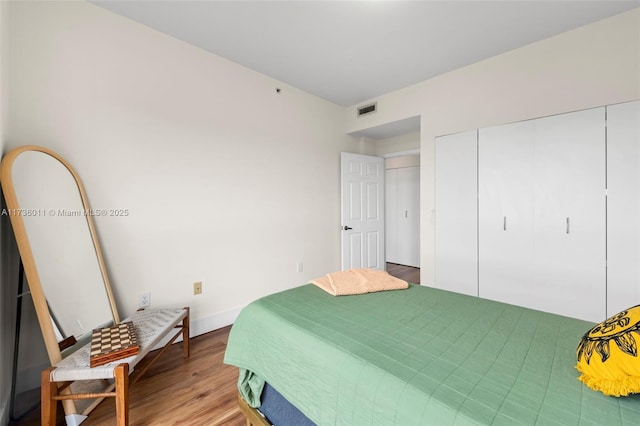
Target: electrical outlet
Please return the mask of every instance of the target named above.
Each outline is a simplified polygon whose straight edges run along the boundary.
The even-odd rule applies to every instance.
[[[303,272],[303,262],[301,261],[300,260],[297,264],[297,272]]]
[[[193,294],[196,295],[202,294],[202,282],[195,282],[193,285]]]
[[[141,293],[139,296],[139,308],[146,308],[150,307],[151,303],[150,298],[151,300],[151,296],[150,292],[144,292],[146,293]]]

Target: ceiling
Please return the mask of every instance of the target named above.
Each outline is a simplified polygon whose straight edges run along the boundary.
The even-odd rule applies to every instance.
[[[89,0],[99,6],[342,106],[356,105],[384,94],[519,47],[640,6],[640,0],[511,0],[351,1],[299,1],[139,0]]]
[[[501,53],[640,6],[640,0],[626,1],[573,0],[423,1],[285,1],[97,0],[91,2],[107,9],[342,106],[354,105],[389,92]]]

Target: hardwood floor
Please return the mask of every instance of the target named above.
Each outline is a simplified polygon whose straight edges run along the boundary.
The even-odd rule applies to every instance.
[[[241,426],[245,424],[245,419],[237,405],[237,368],[222,363],[230,329],[229,326],[191,339],[191,357],[185,361],[182,357],[182,345],[173,345],[130,390],[130,426],[173,425]],[[104,400],[91,414],[83,424],[87,426],[112,426],[115,422],[115,403],[112,397]],[[387,273],[416,284],[420,282],[420,269],[391,263],[387,263]],[[36,426],[40,424],[39,407],[17,421],[10,422],[8,426]],[[59,407],[57,425],[64,426],[63,409]],[[153,351],[137,368],[144,368],[145,362],[153,357]]]
[[[245,425],[245,419],[237,405],[237,368],[222,363],[230,328],[230,326],[191,339],[191,357],[185,361],[182,357],[182,345],[173,345],[130,390],[130,426],[173,425],[215,425],[238,426]],[[91,414],[83,424],[87,426],[111,426],[115,424],[115,403],[112,397],[104,400]],[[10,422],[9,426],[35,426],[40,424],[39,407],[18,422]],[[59,406],[58,425],[63,426],[64,420]],[[152,356],[153,351],[142,363]]]
[[[386,271],[391,275],[398,278],[402,279],[411,283],[420,284],[420,268],[408,266],[392,263],[386,263]]]

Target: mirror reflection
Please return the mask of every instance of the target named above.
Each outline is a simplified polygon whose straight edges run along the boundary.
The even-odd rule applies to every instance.
[[[72,173],[63,163],[45,152],[35,151],[24,151],[15,158],[11,173],[18,204],[41,284],[49,308],[54,330],[59,341],[72,336],[79,340],[90,335],[92,329],[114,322],[113,314],[87,219],[87,213],[83,205],[80,189]]]

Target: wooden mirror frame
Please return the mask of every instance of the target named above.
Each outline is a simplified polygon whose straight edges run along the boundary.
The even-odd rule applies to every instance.
[[[3,158],[0,164],[0,180],[19,253],[21,258],[41,330],[48,355],[52,366],[56,365],[63,357],[53,326],[47,301],[39,274],[22,215],[16,213],[21,211],[14,185],[12,173],[14,162],[20,154],[30,151],[40,152],[50,156],[59,162],[70,172],[76,183],[84,211],[91,211],[83,184],[79,176],[67,161],[59,155],[51,150],[40,146],[28,145],[16,148],[8,152]],[[100,246],[94,222],[92,216],[87,214],[85,217],[88,227],[113,318],[114,325],[120,322],[113,293]]]

